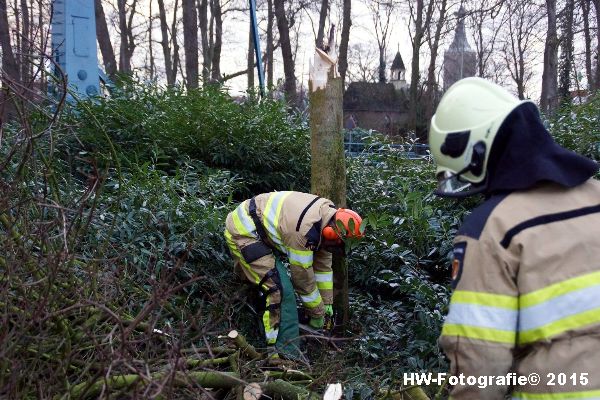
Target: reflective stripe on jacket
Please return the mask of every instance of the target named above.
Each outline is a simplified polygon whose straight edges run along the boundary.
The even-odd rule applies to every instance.
[[[538,385],[527,385],[513,388],[513,398],[533,399],[578,398],[600,398],[600,375],[596,371],[600,362],[600,182],[592,179],[570,190],[554,184],[540,185],[533,189],[491,198],[473,212],[465,221],[456,238],[453,265],[453,285],[455,289],[451,299],[449,312],[444,324],[440,342],[451,362],[451,375],[500,376],[512,371],[520,375],[538,374],[541,379]],[[450,395],[457,399],[477,398],[503,399],[509,388],[505,386],[490,386],[483,390],[475,386],[456,386]],[[564,385],[547,383],[560,374],[570,377]],[[586,385],[581,384],[581,373],[588,380]]]

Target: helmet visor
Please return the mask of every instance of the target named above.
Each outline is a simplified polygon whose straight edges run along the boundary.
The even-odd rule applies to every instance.
[[[443,171],[436,175],[438,184],[437,188],[436,193],[441,196],[450,196],[469,191],[472,187],[472,183],[463,181],[458,174],[455,174],[449,171]]]

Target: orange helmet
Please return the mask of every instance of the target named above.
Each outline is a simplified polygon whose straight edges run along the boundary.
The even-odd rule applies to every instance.
[[[340,243],[346,238],[353,238],[360,239],[365,235],[359,230],[362,223],[362,219],[359,214],[354,211],[349,209],[339,208],[335,214],[333,227],[329,225],[324,228],[322,232],[323,237],[328,240],[334,240]],[[339,223],[344,227],[343,232],[340,232]]]

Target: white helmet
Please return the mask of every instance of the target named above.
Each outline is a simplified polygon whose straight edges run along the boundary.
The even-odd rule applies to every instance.
[[[461,197],[480,192],[485,189],[484,180],[486,176],[488,160],[493,141],[500,127],[508,114],[523,102],[498,85],[478,77],[470,77],[461,80],[452,85],[443,96],[432,119],[429,134],[429,143],[432,155],[437,165],[436,174],[438,181],[437,194],[442,196]],[[471,189],[472,184],[479,184],[479,189]]]

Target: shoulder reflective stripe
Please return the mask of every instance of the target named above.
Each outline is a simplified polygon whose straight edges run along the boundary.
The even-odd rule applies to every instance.
[[[239,234],[243,236],[256,237],[256,229],[254,224],[246,210],[246,206],[247,200],[239,205],[236,209],[232,216],[235,227]]]
[[[519,343],[524,344],[533,342],[554,336],[564,332],[600,323],[600,308],[595,308],[595,309],[570,316],[538,328],[519,332]]]
[[[451,304],[456,303],[461,303],[474,304],[517,310],[519,303],[519,299],[513,296],[478,292],[456,290],[452,295],[451,300]]]
[[[600,290],[600,285],[596,285],[587,288],[571,292],[561,296],[555,297],[545,302],[530,307],[522,308],[520,312],[520,330],[525,331],[541,327],[543,326],[580,313],[589,311],[596,308],[600,308],[600,297],[598,294]]]
[[[228,246],[231,252],[245,269],[247,270],[254,280],[256,284],[260,284],[260,279],[256,272],[254,271],[248,263],[246,263],[241,253],[238,249],[237,246],[233,240],[232,236],[230,232],[226,230],[224,234]]]
[[[449,324],[444,324],[442,331],[442,336],[457,336],[493,342],[511,344],[515,344],[516,332],[503,330],[470,326]]]
[[[450,305],[450,309],[445,321],[446,323],[454,325],[464,325],[511,331],[517,331],[518,311],[509,309],[478,305],[457,303]]]
[[[569,293],[569,292],[600,284],[600,270],[592,273],[587,274],[573,278],[553,284],[546,287],[520,296],[519,302],[521,308],[533,306],[546,301],[552,298],[560,296]]]
[[[322,301],[319,290],[315,289],[313,292],[308,295],[300,295],[301,298],[303,302],[307,308],[316,308]]]
[[[289,260],[291,264],[300,266],[304,268],[308,268],[312,266],[313,262],[313,251],[307,251],[297,250],[292,248],[288,248],[287,255],[288,253]]]
[[[537,393],[515,392],[511,395],[513,399],[536,400],[556,400],[573,399],[600,400],[600,390],[593,390],[589,391],[568,392],[556,393]]]
[[[291,192],[276,192],[270,195],[265,208],[263,211],[263,224],[267,230],[272,241],[279,247],[282,245],[281,238],[278,231],[279,219],[283,202],[287,196],[291,195]]]

